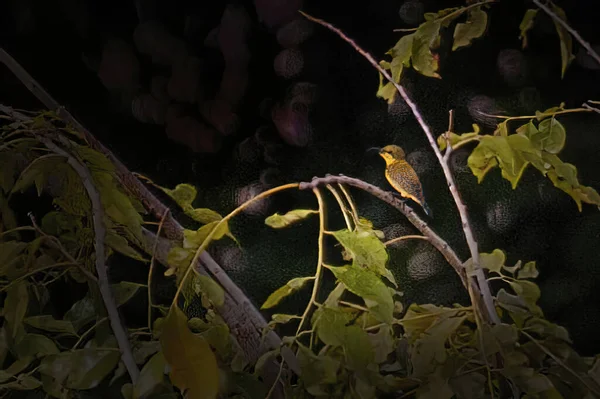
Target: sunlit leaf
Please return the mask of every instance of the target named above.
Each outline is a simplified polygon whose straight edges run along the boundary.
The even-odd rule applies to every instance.
[[[397,83],[400,83],[404,68],[410,66],[410,61],[414,37],[414,34],[409,34],[400,38],[394,47],[386,53],[392,56],[392,61],[385,66],[390,70],[392,79]],[[377,96],[386,100],[390,105],[396,100],[397,91],[396,87],[390,82],[384,79],[380,73],[380,85]]]
[[[539,273],[536,267],[536,262],[534,261],[530,261],[525,264],[522,269],[518,271],[517,277],[518,279],[535,278],[539,275]]]
[[[367,306],[374,315],[382,322],[390,324],[393,320],[394,302],[391,294],[387,287],[378,276],[372,272],[354,264],[350,266],[334,267],[328,267],[336,277],[340,281],[345,285],[348,290],[364,299]]]
[[[452,52],[462,47],[469,46],[473,40],[481,37],[485,32],[487,28],[487,13],[480,8],[482,7],[477,7],[470,10],[468,16],[466,23],[458,23],[455,28],[454,35],[454,40],[452,48]]]
[[[319,213],[315,210],[300,209],[296,209],[288,212],[283,215],[276,213],[270,216],[265,219],[265,224],[273,228],[277,229],[287,227],[302,220],[303,220],[312,214]]]
[[[448,142],[449,142],[452,148],[456,147],[457,145],[467,141],[476,140],[479,136],[479,127],[477,124],[473,124],[474,132],[465,133],[460,135],[452,132],[440,135],[437,140],[437,144],[442,152],[446,149]]]
[[[371,230],[364,229],[355,231],[345,229],[333,232],[334,237],[342,244],[346,252],[345,260],[353,259],[353,263],[358,266],[367,268],[373,271],[379,275],[385,276],[389,280],[396,286],[396,283],[393,276],[386,266],[389,256],[383,243]]]
[[[529,30],[533,27],[535,18],[539,9],[528,9],[525,13],[519,27],[520,31],[519,37],[522,41],[522,48],[525,49],[528,45],[528,34]]]
[[[187,210],[191,206],[197,195],[197,191],[195,187],[189,184],[178,184],[173,190],[162,187],[158,187],[172,198],[183,210]]]
[[[480,253],[480,266],[483,268],[488,270],[492,272],[500,273],[504,264],[506,260],[506,255],[502,250],[498,249],[494,249],[491,253]]]
[[[185,213],[193,219],[199,223],[206,224],[218,221],[222,219],[222,216],[218,213],[210,209],[206,208],[197,208],[193,209],[185,209]]]
[[[197,230],[184,229],[184,239],[183,244],[185,249],[195,249],[199,248],[213,230],[217,229],[211,239],[214,240],[218,240],[222,238],[226,235],[232,237],[227,222],[220,223],[220,221],[215,221],[204,225]]]
[[[557,154],[563,149],[566,139],[566,131],[562,124],[554,118],[549,118],[540,122],[538,128],[540,133],[543,135],[541,139],[543,148],[546,151],[552,154]]]
[[[289,281],[283,286],[278,289],[269,295],[267,299],[261,307],[261,309],[266,309],[271,308],[277,305],[280,301],[294,292],[299,290],[309,281],[314,280],[314,277],[304,277],[300,278],[295,278]]]
[[[189,330],[186,315],[176,306],[171,308],[162,329],[160,340],[162,346],[165,359],[171,367],[170,377],[173,384],[183,391],[187,391],[187,397],[191,399],[208,398],[217,398],[219,386],[219,370],[215,356],[209,345],[203,337],[194,334]]]

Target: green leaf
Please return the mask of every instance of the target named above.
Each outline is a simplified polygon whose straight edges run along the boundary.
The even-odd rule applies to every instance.
[[[159,188],[172,198],[183,210],[189,209],[191,206],[197,195],[197,191],[195,187],[189,184],[178,184],[174,190],[169,189],[157,186]]]
[[[309,215],[319,213],[315,210],[298,209],[287,212],[284,216],[277,213],[270,216],[265,219],[265,224],[273,228],[277,229],[287,227],[304,219],[308,217]]]
[[[533,27],[535,18],[539,9],[528,9],[525,13],[519,27],[520,31],[519,39],[523,40],[522,41],[522,48],[525,49],[528,45],[528,34],[529,30]]]
[[[215,221],[202,226],[197,231],[184,229],[184,239],[183,244],[185,249],[195,249],[199,248],[213,230],[217,228],[211,240],[217,240],[222,239],[225,235],[232,237],[227,222],[222,223],[218,226],[217,226],[221,221]]]
[[[11,276],[14,272],[11,270],[14,265],[18,263],[22,258],[23,251],[27,248],[27,243],[19,241],[7,241],[5,242],[0,242],[0,276],[4,277],[7,276]]]
[[[17,375],[26,369],[32,362],[34,359],[32,356],[24,358],[18,359],[12,363],[9,367],[4,370],[0,370],[0,382],[4,382],[8,380]]]
[[[491,253],[480,253],[480,263],[481,267],[488,270],[492,272],[500,273],[504,264],[506,260],[506,255],[502,250],[498,249],[494,249]]]
[[[206,224],[219,221],[223,218],[219,213],[207,208],[196,208],[194,209],[186,209],[185,212],[186,214],[199,223]]]
[[[391,326],[381,326],[376,333],[372,333],[368,334],[372,346],[374,351],[374,362],[378,364],[382,363],[387,360],[388,355],[395,349],[395,341],[393,331]]]
[[[333,232],[334,237],[342,244],[346,252],[344,258],[345,260],[353,259],[353,264],[366,268],[378,274],[386,277],[391,282],[396,285],[394,278],[390,271],[385,267],[389,257],[387,252],[385,246],[372,230],[364,229],[353,231],[346,229],[337,231]]]
[[[470,10],[468,18],[466,23],[458,23],[455,28],[454,35],[454,42],[451,50],[454,51],[461,47],[469,46],[473,40],[481,37],[485,33],[487,26],[487,19],[488,21],[487,13],[480,8],[480,6]]]
[[[530,261],[525,264],[522,269],[518,271],[517,277],[518,279],[535,278],[539,275],[539,273],[536,267],[536,262],[534,261]]]
[[[560,41],[561,57],[562,63],[561,74],[561,78],[563,78],[567,68],[575,57],[572,53],[572,38],[569,32],[559,23],[553,19],[554,24],[558,34]],[[567,22],[566,14],[563,9],[557,6],[552,2],[550,2],[550,6],[553,12],[561,19],[565,22]]]
[[[32,357],[35,358],[43,357],[47,355],[51,355],[59,353],[59,351],[54,341],[43,335],[30,333],[27,333],[15,346],[14,350],[19,359]]]
[[[295,278],[289,281],[283,286],[276,290],[275,292],[271,293],[267,299],[261,307],[261,309],[268,309],[273,307],[277,305],[282,299],[296,291],[300,290],[304,286],[306,282],[314,280],[314,277],[304,277],[300,278]]]
[[[39,367],[39,372],[44,375],[51,377],[55,383],[61,384],[70,389],[81,390],[91,389],[99,385],[102,381],[117,365],[120,359],[120,353],[116,351],[99,348],[88,348],[80,350],[69,351],[47,356],[43,358]]]
[[[300,319],[300,317],[296,315],[280,314],[273,314],[271,318],[271,322],[268,324],[285,324],[295,319]]]
[[[22,374],[17,376],[15,381],[12,381],[5,384],[0,385],[0,390],[4,389],[9,391],[28,390],[33,390],[38,388],[43,384],[33,376],[26,374]]]
[[[434,55],[431,50],[436,49],[439,45],[440,40],[439,31],[441,27],[440,22],[433,20],[422,23],[414,34],[411,59],[413,67],[415,70],[425,76],[437,78],[442,78],[437,72],[439,68],[439,56],[436,54]]]
[[[77,332],[74,328],[73,323],[67,320],[58,320],[54,319],[51,315],[40,315],[28,317],[24,321],[25,323],[35,328],[46,331],[51,332],[68,334],[73,335],[77,335]]]
[[[324,306],[315,311],[313,317],[312,324],[318,336],[324,343],[336,347],[341,345],[344,349],[344,353],[348,367],[355,370],[364,369],[373,361],[374,353],[368,334],[361,328],[356,325],[349,325],[352,319],[352,315],[337,308],[329,308]]]
[[[77,331],[83,327],[86,324],[96,319],[97,315],[97,311],[95,307],[93,299],[89,296],[85,296],[85,297],[78,301],[74,303],[70,309],[64,315],[63,319],[71,322],[73,326],[75,331]]]
[[[90,169],[96,171],[104,171],[109,173],[113,173],[115,171],[115,167],[109,159],[104,154],[89,147],[82,145],[74,145],[74,149],[77,154],[84,160]]]
[[[448,379],[441,376],[439,372],[435,372],[427,379],[427,383],[421,385],[417,391],[417,397],[420,399],[450,399],[454,397],[454,393],[451,388],[449,384]]]
[[[386,69],[390,70],[392,79],[397,83],[400,83],[404,68],[410,66],[410,61],[414,37],[414,33],[401,37],[394,47],[386,53],[392,56],[392,60],[391,63],[380,64]],[[384,78],[380,73],[380,85],[376,96],[386,100],[390,104],[394,103],[397,93],[398,93],[396,87],[390,82],[386,80],[384,85]]]
[[[106,245],[115,251],[120,253],[133,259],[145,262],[148,262],[148,260],[142,256],[139,252],[130,246],[126,238],[119,235],[113,230],[109,229],[106,233],[105,241]]]
[[[219,390],[219,369],[216,358],[209,345],[203,337],[194,334],[189,330],[186,315],[176,306],[171,308],[162,329],[160,340],[166,361],[171,367],[170,377],[173,384],[181,390],[186,392],[189,398],[216,398]]]
[[[8,327],[7,331],[10,337],[14,339],[19,335],[23,333],[23,321],[28,309],[29,301],[28,286],[27,282],[21,280],[10,287],[6,290],[7,294],[4,303],[4,317]]]
[[[340,367],[340,362],[330,356],[324,355],[315,355],[311,350],[298,343],[298,361],[301,369],[302,381],[308,393],[315,396],[328,395],[330,387],[327,386],[338,383],[337,374]]]
[[[542,312],[540,308],[536,304],[540,297],[541,293],[539,287],[534,283],[530,281],[526,280],[517,280],[509,282],[511,287],[519,297],[523,298],[527,304],[530,311],[535,315],[541,316]]]
[[[42,186],[49,171],[55,170],[59,164],[65,164],[65,157],[54,154],[47,154],[49,155],[44,155],[37,158],[28,165],[21,173],[14,185],[11,191],[11,195],[17,192],[22,192],[28,188],[31,184],[35,183],[38,188],[38,196],[40,193],[40,183]]]
[[[449,381],[450,386],[459,399],[475,399],[484,398],[487,379],[485,376],[477,372],[472,372],[451,378]]]
[[[141,288],[146,288],[146,286],[141,284],[125,281],[115,284],[111,284],[114,296],[114,300],[118,307],[128,302],[137,292]]]
[[[446,149],[448,142],[449,142],[452,148],[453,148],[462,143],[468,141],[476,140],[479,136],[479,127],[477,124],[473,124],[474,132],[471,132],[458,135],[458,134],[450,132],[450,133],[440,135],[437,140],[437,144],[442,152]],[[447,139],[445,138],[447,134]]]
[[[199,275],[194,277],[195,291],[197,295],[203,294],[217,307],[223,306],[225,299],[225,292],[223,288],[209,276]]]
[[[160,350],[160,343],[157,341],[138,341],[133,344],[133,356],[136,364],[144,364],[149,356],[153,355]]]
[[[389,324],[393,322],[394,301],[388,288],[377,275],[354,264],[350,266],[334,267],[327,266],[328,269],[332,271],[336,278],[343,283],[348,290],[364,299],[367,306],[376,318],[382,322]]]
[[[540,122],[538,128],[540,133],[543,135],[541,139],[542,145],[544,150],[552,154],[557,154],[563,149],[566,139],[566,132],[564,126],[559,121],[554,118],[549,118]]]
[[[149,397],[158,391],[163,387],[165,380],[164,370],[166,365],[166,361],[163,353],[159,351],[145,364],[141,371],[138,379],[133,389],[133,398],[140,398]]]

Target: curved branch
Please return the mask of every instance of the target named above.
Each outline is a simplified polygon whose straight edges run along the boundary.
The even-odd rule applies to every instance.
[[[416,228],[424,235],[427,239],[445,258],[454,269],[461,279],[462,282],[466,289],[468,279],[462,262],[451,248],[448,243],[439,236],[408,206],[390,192],[385,191],[371,184],[365,182],[359,179],[342,175],[336,176],[328,175],[325,177],[319,178],[315,177],[311,182],[304,182],[299,185],[299,190],[311,190],[320,186],[325,186],[329,184],[344,184],[355,187],[367,192],[392,206],[401,212],[409,221]]]
[[[90,199],[92,206],[92,215],[94,232],[95,266],[98,277],[98,284],[102,299],[106,308],[112,329],[121,352],[122,359],[134,385],[136,384],[140,372],[134,359],[133,354],[126,329],[121,322],[120,317],[111,287],[109,282],[107,266],[105,262],[105,242],[104,209],[101,202],[100,195],[94,184],[91,173],[85,164],[81,163],[69,153],[48,139],[40,136],[37,138],[51,150],[56,153],[67,158],[67,161],[80,177]]]
[[[499,324],[500,320],[494,306],[493,298],[483,269],[481,269],[479,259],[478,244],[474,237],[472,229],[470,225],[467,209],[461,198],[457,188],[451,171],[449,166],[444,160],[443,156],[429,127],[425,122],[415,103],[409,97],[403,87],[394,80],[386,70],[382,68],[374,58],[340,30],[331,24],[300,11],[306,18],[327,28],[335,33],[348,43],[358,52],[395,87],[411,110],[425,134],[443,170],[450,191],[458,209],[462,223],[462,227],[472,258],[472,265],[473,270],[468,272],[475,276],[487,311],[487,319],[495,324]]]

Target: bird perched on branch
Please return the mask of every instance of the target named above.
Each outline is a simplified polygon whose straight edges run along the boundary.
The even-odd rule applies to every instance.
[[[410,164],[406,161],[404,149],[396,145],[388,145],[382,148],[374,147],[367,150],[378,150],[379,155],[385,160],[386,164],[385,176],[390,185],[403,197],[411,199],[421,205],[427,215],[432,217],[432,213],[427,204],[424,197],[421,183],[416,173]]]

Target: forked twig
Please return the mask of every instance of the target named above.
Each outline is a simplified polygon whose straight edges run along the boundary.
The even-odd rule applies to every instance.
[[[452,173],[448,164],[444,160],[443,156],[429,127],[425,122],[415,103],[409,97],[403,87],[394,80],[385,69],[383,69],[373,57],[359,46],[339,29],[329,23],[300,11],[300,13],[310,20],[325,27],[335,33],[348,43],[358,52],[369,61],[373,67],[379,71],[396,89],[410,108],[425,134],[443,170],[447,183],[460,215],[463,230],[472,258],[472,265],[473,270],[468,272],[476,278],[487,312],[487,320],[495,324],[499,324],[500,320],[495,308],[493,298],[483,270],[480,266],[478,247],[478,243],[475,239],[469,220],[467,209],[461,198],[456,186]]]

